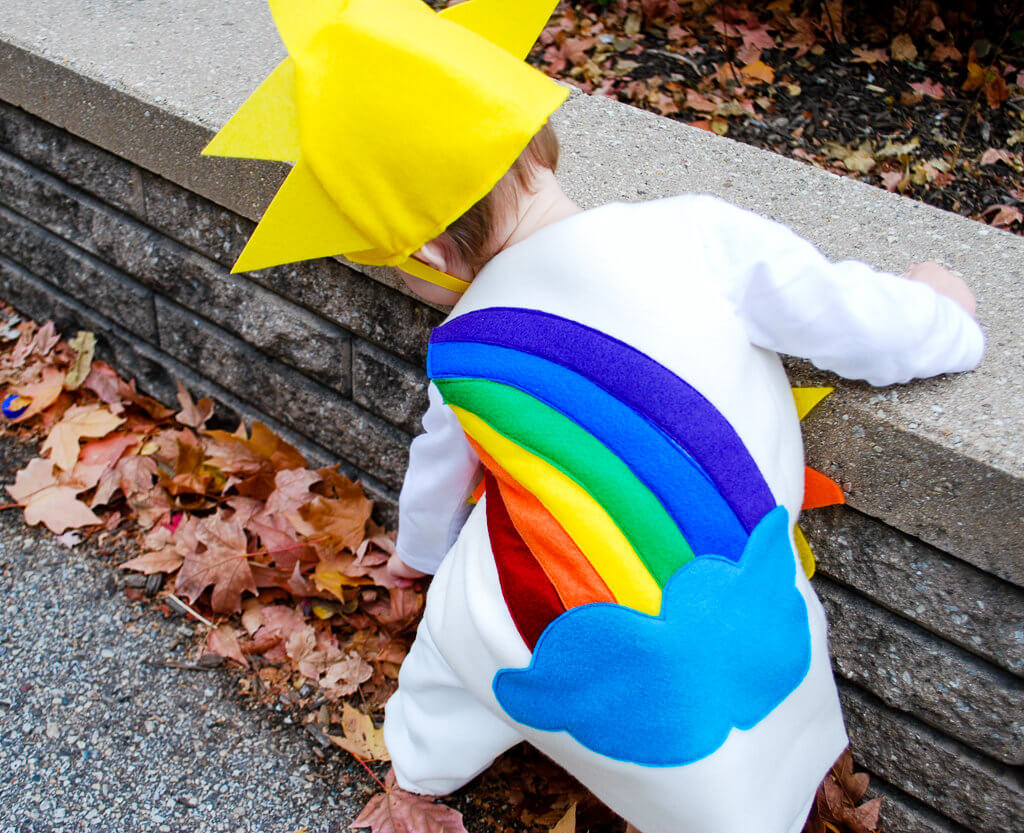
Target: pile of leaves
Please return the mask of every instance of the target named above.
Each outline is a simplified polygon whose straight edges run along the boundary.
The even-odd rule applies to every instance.
[[[606,96],[978,219],[1019,233],[1024,232],[1024,24],[1024,3],[1008,4],[997,34],[979,38],[963,5],[945,12],[932,0],[903,4],[878,4],[876,19],[864,12],[865,4],[787,0],[612,0],[570,3],[563,0],[529,60],[544,71],[594,94]]]
[[[259,422],[229,430],[215,426],[213,401],[196,401],[179,385],[177,409],[141,393],[94,356],[95,338],[85,331],[64,342],[51,323],[39,327],[0,304],[0,385],[7,432],[42,440],[40,455],[30,460],[7,489],[30,525],[45,524],[68,548],[79,544],[82,534],[128,534],[140,553],[119,565],[139,577],[124,589],[133,601],[149,600],[166,615],[185,614],[197,621],[196,667],[212,658],[232,663],[241,671],[240,690],[258,700],[295,713],[320,744],[335,744],[353,755],[382,788],[352,825],[381,833],[465,833],[459,811],[430,799],[405,792],[367,763],[389,760],[379,727],[384,703],[396,687],[398,670],[411,645],[424,602],[422,587],[397,585],[385,567],[393,548],[393,536],[371,519],[372,505],[359,486],[331,467],[311,470],[301,453]],[[512,816],[525,826],[574,833],[578,825],[590,830],[621,831],[623,823],[559,767],[524,745],[503,756],[471,789],[474,813],[487,812],[503,830]],[[823,784],[810,832],[869,833],[877,819],[877,803],[857,808],[859,782],[847,762],[844,776]]]

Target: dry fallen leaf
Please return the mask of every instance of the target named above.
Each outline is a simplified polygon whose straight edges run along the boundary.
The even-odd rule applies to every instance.
[[[242,653],[234,628],[229,624],[223,624],[209,632],[205,646],[209,651],[220,656],[233,660],[245,667],[249,667],[249,662]]]
[[[401,789],[395,784],[393,772],[389,772],[385,785],[386,791],[373,797],[356,819],[349,826],[353,829],[369,827],[372,833],[466,833],[461,813],[436,801],[433,797],[414,794]]]
[[[214,402],[208,398],[201,399],[198,403],[194,402],[191,396],[179,381],[177,398],[183,409],[174,416],[179,423],[194,428],[201,428],[212,415],[214,408]]]
[[[389,761],[390,757],[384,744],[382,730],[375,726],[370,716],[359,711],[346,702],[342,711],[342,736],[327,735],[334,743],[363,761]]]
[[[205,548],[187,554],[177,576],[176,588],[186,596],[190,602],[194,602],[207,586],[213,585],[211,607],[215,613],[234,613],[240,610],[242,592],[247,591],[255,593],[257,589],[248,560],[246,536],[242,527],[237,521],[224,519],[222,513],[202,519],[198,524],[196,537]]]
[[[41,449],[42,453],[50,452],[50,457],[61,471],[70,471],[78,460],[80,449],[79,443],[82,438],[91,438],[104,437],[125,421],[97,404],[82,406],[72,406],[50,432]]]
[[[902,34],[895,37],[891,43],[890,50],[893,59],[897,61],[911,61],[916,59],[918,55],[917,49],[911,37],[906,34]]]
[[[58,484],[51,461],[35,458],[23,469],[17,473],[15,483],[7,487],[7,491],[19,503],[25,507],[24,517],[27,524],[34,526],[41,522],[54,533],[60,534],[66,530],[100,523],[101,519],[77,498],[78,489]]]
[[[748,83],[754,82],[773,83],[775,75],[775,70],[760,60],[756,61],[741,68],[741,74]]]
[[[183,556],[172,546],[145,553],[118,565],[122,569],[127,569],[141,572],[147,575],[160,572],[171,573],[178,569],[184,560]]]
[[[65,380],[65,388],[69,390],[75,390],[81,386],[90,374],[96,343],[95,335],[87,331],[79,331],[74,338],[67,343],[75,352],[75,357]]]
[[[55,403],[63,390],[65,377],[65,372],[53,366],[49,366],[44,369],[42,379],[37,382],[15,386],[8,391],[8,395],[17,395],[25,397],[31,400],[29,407],[19,416],[11,421],[15,423],[25,422],[48,408]]]

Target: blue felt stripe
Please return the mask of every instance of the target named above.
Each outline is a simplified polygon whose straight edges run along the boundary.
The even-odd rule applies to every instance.
[[[731,425],[702,394],[677,375],[637,349],[613,337],[579,323],[541,311],[506,307],[494,307],[463,314],[432,331],[431,346],[447,342],[479,343],[519,350],[551,360],[590,379],[656,424],[691,454],[710,476],[748,533],[776,503],[756,464]]]
[[[748,537],[741,523],[708,476],[694,460],[662,431],[645,418],[591,381],[553,362],[511,349],[471,343],[437,343],[430,346],[427,370],[433,379],[466,378],[486,379],[509,385],[535,397],[576,423],[615,453],[652,492],[677,524],[696,555],[715,554],[736,560],[742,552]]]

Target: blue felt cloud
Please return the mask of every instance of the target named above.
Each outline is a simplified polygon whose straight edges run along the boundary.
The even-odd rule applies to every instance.
[[[603,603],[573,608],[552,621],[540,637],[528,668],[499,670],[492,684],[500,704],[512,718],[537,730],[566,731],[589,749],[616,759],[654,766],[681,766],[708,756],[724,743],[732,727],[751,729],[786,698],[802,681],[810,666],[810,636],[806,606],[795,584],[796,564],[789,541],[787,511],[780,505],[767,514],[753,531],[738,563],[716,556],[700,556],[680,568],[664,587],[661,616],[653,617],[625,607]]]

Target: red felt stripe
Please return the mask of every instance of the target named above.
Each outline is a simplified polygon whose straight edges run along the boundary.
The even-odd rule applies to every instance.
[[[515,529],[493,475],[489,471],[486,475],[486,509],[489,535],[505,603],[520,634],[531,651],[548,623],[565,611],[553,585]]]
[[[614,595],[572,538],[536,497],[505,470],[474,440],[468,439],[485,467],[495,477],[508,513],[516,530],[528,547],[555,588],[565,609],[596,602],[616,602]]]
[[[804,499],[802,507],[804,510],[845,503],[845,498],[839,485],[823,474],[809,467],[805,467],[805,482]]]

